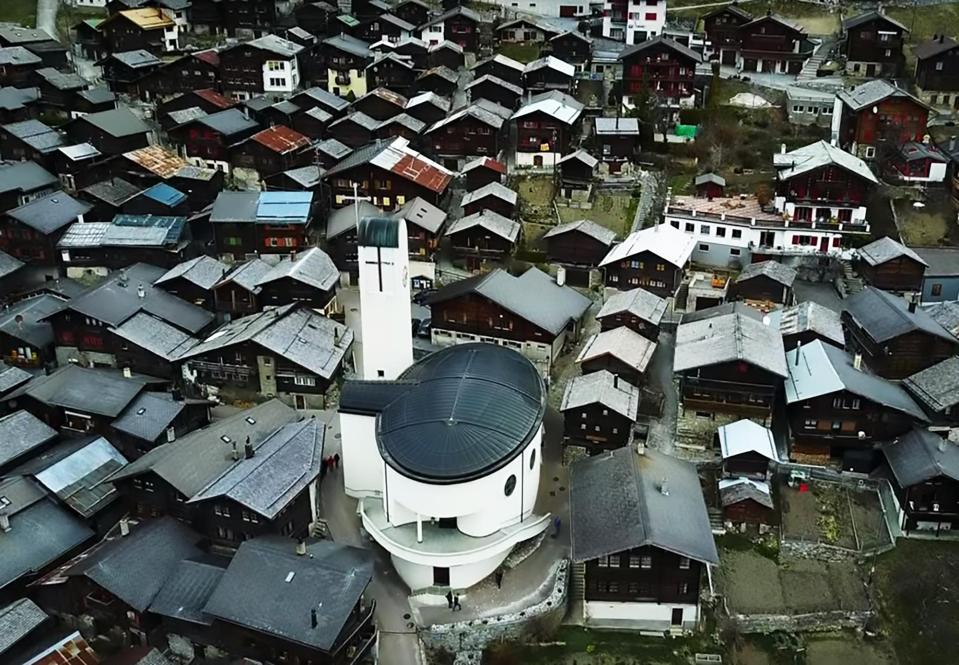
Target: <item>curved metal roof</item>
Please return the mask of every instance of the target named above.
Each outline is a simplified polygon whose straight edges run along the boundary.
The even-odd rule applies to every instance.
[[[399,379],[415,382],[417,386],[404,392],[382,410],[377,422],[377,438],[380,452],[386,462],[402,475],[431,484],[449,484],[483,477],[503,467],[518,455],[539,429],[545,409],[545,391],[542,379],[530,361],[516,351],[490,344],[477,343],[449,347],[428,356],[405,371]]]

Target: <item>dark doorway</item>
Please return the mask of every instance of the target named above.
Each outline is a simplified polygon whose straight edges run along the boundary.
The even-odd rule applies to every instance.
[[[438,523],[439,528],[456,529],[457,527],[457,518],[453,517],[451,518],[439,518]]]
[[[683,608],[672,608],[671,625],[675,627],[682,626],[683,620]]]
[[[450,586],[450,572],[449,568],[443,567],[433,567],[433,583],[437,586]]]

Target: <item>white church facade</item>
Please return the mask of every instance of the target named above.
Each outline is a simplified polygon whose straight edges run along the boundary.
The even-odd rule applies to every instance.
[[[467,589],[495,571],[517,544],[537,536],[547,529],[551,515],[534,512],[540,481],[546,389],[533,363],[514,350],[489,344],[466,344],[447,348],[412,363],[408,280],[402,256],[406,257],[402,220],[363,220],[358,227],[364,380],[345,382],[339,408],[345,492],[356,499],[364,530],[389,553],[399,575],[412,591]]]

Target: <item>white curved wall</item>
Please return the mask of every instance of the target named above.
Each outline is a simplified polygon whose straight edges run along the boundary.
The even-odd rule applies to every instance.
[[[375,430],[376,417],[341,413],[339,416],[342,447],[341,454],[344,477],[345,493],[349,496],[356,498],[372,496],[381,497],[383,492],[383,469],[385,465],[380,455],[376,441]]]
[[[510,554],[508,550],[501,554],[473,563],[449,567],[450,582],[449,586],[453,589],[465,589],[477,583],[491,574],[505,559]],[[413,563],[392,555],[391,560],[401,578],[412,591],[434,586],[433,567]]]
[[[518,523],[531,514],[539,487],[542,451],[541,446],[543,429],[542,425],[521,454],[505,467],[488,476],[467,482],[448,485],[429,484],[411,479],[386,466],[385,497],[390,525],[401,526],[415,521],[418,513],[423,519],[456,517],[459,530],[468,535],[476,537],[487,536],[506,526]],[[510,475],[516,475],[516,486],[511,495],[506,497],[504,489]],[[534,450],[535,458],[532,470],[529,463]]]

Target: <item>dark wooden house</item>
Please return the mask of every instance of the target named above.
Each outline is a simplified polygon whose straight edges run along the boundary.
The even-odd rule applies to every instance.
[[[597,319],[603,331],[613,330],[620,327],[625,327],[654,342],[658,340],[662,318],[666,311],[667,304],[665,300],[641,288],[615,293],[608,297],[597,315]]]
[[[923,141],[926,134],[930,108],[922,101],[904,89],[885,79],[875,79],[850,90],[837,93],[838,105],[840,112],[838,142],[841,147],[865,159],[877,158],[877,150],[888,149],[891,153],[902,144],[911,141]]]
[[[718,60],[722,65],[735,66],[741,43],[741,36],[739,28],[752,20],[753,16],[738,6],[737,1],[711,10],[702,17],[703,24],[711,59]]]
[[[488,74],[476,79],[466,86],[471,100],[475,101],[485,99],[508,109],[515,109],[523,95],[523,88],[492,75]]]
[[[764,311],[792,305],[794,300],[793,287],[797,274],[793,268],[775,260],[767,260],[747,265],[731,284],[727,293],[727,298],[741,300]]]
[[[514,248],[519,241],[522,229],[520,224],[515,221],[488,210],[484,210],[479,213],[453,221],[447,228],[445,235],[449,238],[455,257],[464,260],[469,269],[478,269],[487,261],[501,262],[512,253]]]
[[[927,430],[914,429],[883,446],[882,452],[889,471],[888,475],[897,504],[899,526],[906,535],[912,532],[934,536],[949,534],[959,527],[959,445]]]
[[[866,370],[860,358],[851,356],[841,349],[818,340],[785,353],[789,376],[785,384],[785,397],[788,422],[794,442],[789,453],[792,460],[803,463],[824,464],[831,458],[844,458],[844,467],[867,472],[871,471],[876,462],[873,442],[899,436],[909,431],[915,422],[923,422],[926,418],[919,406],[900,385],[877,376]]]
[[[638,388],[606,370],[602,370],[575,377],[567,384],[560,407],[564,422],[564,444],[584,446],[590,454],[621,447],[630,443],[633,425],[637,419],[641,396]]]
[[[261,130],[244,141],[232,147],[229,152],[231,164],[235,167],[255,169],[262,179],[290,169],[311,164],[314,158],[310,139],[296,131],[283,125],[273,125],[267,129]]]
[[[231,146],[253,135],[260,129],[260,125],[246,116],[236,107],[209,115],[199,117],[172,128],[168,132],[171,142],[178,147],[185,157],[201,161],[212,168],[228,171],[231,163]]]
[[[231,262],[262,254],[285,254],[302,249],[309,244],[309,230],[316,214],[314,192],[287,191],[274,191],[259,192],[251,191],[221,191],[217,197],[210,214],[216,255],[226,262]]]
[[[796,75],[801,71],[804,63],[814,52],[814,44],[808,40],[803,28],[777,15],[768,13],[739,26],[739,56],[736,64],[745,72],[782,73]]]
[[[605,282],[607,286],[624,290],[641,287],[661,297],[673,296],[680,285],[695,242],[692,238],[668,225],[660,224],[655,226],[633,232],[621,243],[613,246],[599,265],[605,269]]]
[[[482,100],[470,104],[436,123],[426,130],[425,135],[433,153],[451,162],[475,156],[488,156],[496,158],[506,146],[506,122],[510,114],[508,109],[486,100]]]
[[[460,5],[452,8],[440,15],[424,23],[420,27],[421,33],[420,38],[429,43],[434,44],[446,40],[456,43],[466,51],[476,53],[479,47],[479,35],[482,18],[477,12],[465,6]]]
[[[634,446],[626,446],[578,461],[572,465],[570,477],[572,550],[572,561],[584,565],[584,617],[594,621],[617,620],[628,615],[632,627],[661,633],[673,630],[694,630],[700,620],[700,586],[705,567],[719,563],[696,467],[690,463],[654,450],[637,451]],[[674,519],[679,506],[684,508],[684,520]]]
[[[844,51],[846,72],[854,76],[863,76],[870,78],[875,76],[895,78],[901,75],[905,61],[903,49],[906,36],[910,31],[906,26],[879,11],[870,11],[847,19],[843,22],[842,29],[845,39]]]
[[[150,142],[151,131],[148,125],[126,108],[117,108],[111,110],[88,114],[72,120],[67,127],[67,133],[74,143],[89,143],[104,155],[118,155],[148,146]]]
[[[657,344],[626,327],[622,326],[602,331],[593,335],[582,348],[576,360],[584,374],[603,371],[607,371],[635,386],[645,385],[645,374]]]
[[[596,143],[596,152],[602,161],[609,166],[610,172],[617,173],[622,170],[622,165],[626,163],[634,163],[637,159],[641,150],[639,121],[635,118],[614,118],[600,117],[595,119],[594,136]]]
[[[743,415],[769,424],[783,380],[787,375],[782,338],[775,328],[764,325],[761,319],[744,313],[728,313],[713,307],[684,317],[677,330],[674,372],[679,376],[680,390],[684,412],[714,418],[718,414]]]
[[[465,174],[467,191],[474,191],[486,185],[494,182],[502,184],[506,170],[506,166],[493,158],[489,157],[480,157],[465,164],[460,173]]]
[[[461,202],[465,215],[472,215],[487,209],[507,218],[515,218],[518,197],[516,192],[499,183],[494,182],[465,194]]]
[[[914,52],[916,59],[914,78],[917,86],[920,90],[924,99],[933,106],[952,110],[959,109],[959,56],[959,41],[944,34],[939,34],[915,47]]]
[[[855,265],[857,271],[868,284],[878,289],[899,293],[919,293],[922,289],[923,277],[927,266],[926,262],[914,251],[889,237],[883,237],[857,249],[858,260]]]
[[[732,478],[747,478],[757,481],[765,481],[769,479],[779,458],[773,432],[769,429],[749,419],[743,419],[717,428],[716,437],[722,460],[722,471],[724,476]]]
[[[0,218],[0,250],[26,263],[50,266],[58,265],[60,260],[57,244],[68,227],[75,222],[82,222],[85,214],[90,210],[90,205],[74,198],[61,190],[30,201],[5,213]]]

